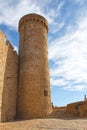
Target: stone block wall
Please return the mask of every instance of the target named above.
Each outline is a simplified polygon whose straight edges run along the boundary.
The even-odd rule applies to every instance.
[[[18,117],[22,119],[37,118],[42,117],[50,113],[52,110],[51,100],[50,85],[49,67],[48,64],[48,54],[47,39],[48,25],[46,19],[39,15],[34,14],[30,14],[25,16],[20,20],[19,25],[20,40],[19,55],[19,78],[18,98],[18,105],[17,109]]]
[[[6,55],[7,49],[5,44],[6,42],[6,38],[2,31],[0,29],[0,122],[1,120],[1,116],[2,112],[1,114],[2,100],[2,95],[4,83],[4,79],[5,67],[6,59]],[[4,49],[5,49],[5,50],[4,51]]]
[[[82,101],[73,103],[67,105],[67,112],[76,117],[87,117],[87,101]]]
[[[16,115],[16,106],[17,90],[17,86],[18,70],[18,56],[14,50],[13,52],[13,49],[12,45],[8,42],[6,42],[6,39],[3,33],[1,33],[0,36],[1,40],[0,41],[0,72],[1,70],[0,77],[1,75],[0,80],[0,114],[1,112],[0,116],[0,120],[1,122],[14,120],[14,119]]]
[[[82,105],[79,105],[81,106],[77,109],[79,109],[79,113],[80,117],[87,117],[87,101],[84,101]]]
[[[67,112],[74,116],[77,116],[78,112],[76,109],[76,104],[78,103],[70,103],[72,104],[68,104],[67,107]]]

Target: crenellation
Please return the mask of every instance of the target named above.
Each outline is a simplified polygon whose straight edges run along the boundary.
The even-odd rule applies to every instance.
[[[47,33],[48,31],[48,24],[47,20],[43,17],[39,15],[36,16],[35,14],[31,14],[23,16],[19,22],[19,31],[22,25],[23,26],[27,21],[27,23],[31,21],[35,21],[40,22],[46,27]]]
[[[18,56],[17,52],[15,51],[13,46],[9,40],[7,40],[6,43],[6,45],[10,47],[12,50],[14,55]]]

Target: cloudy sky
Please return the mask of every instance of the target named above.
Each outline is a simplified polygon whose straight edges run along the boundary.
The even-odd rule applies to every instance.
[[[44,16],[46,18],[47,18],[49,24],[48,43],[49,49],[48,47],[49,55],[50,73],[51,85],[52,101],[54,105],[59,105],[57,106],[65,105],[71,102],[83,100],[84,98],[84,94],[87,94],[87,0],[0,0],[0,29],[6,34],[7,38],[7,40],[11,40],[10,41],[17,51],[19,41],[18,26],[18,22],[21,17],[26,14],[31,13],[37,13]]]

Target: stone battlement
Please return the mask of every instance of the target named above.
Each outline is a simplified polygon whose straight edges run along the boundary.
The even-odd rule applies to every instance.
[[[48,33],[48,23],[46,19],[42,16],[35,14],[28,14],[24,16],[20,19],[19,24],[19,31],[22,25],[23,26],[26,22],[30,21],[29,22],[32,20],[33,21],[39,22],[37,21],[41,22],[46,28]]]
[[[18,52],[14,51],[14,47],[13,46],[9,40],[6,40],[6,36],[0,28],[0,42],[7,46],[10,46],[12,49],[14,54],[17,55],[17,53]]]
[[[16,51],[15,51],[13,46],[10,42],[10,41],[7,40],[6,43],[6,45],[11,47],[13,51],[14,56],[15,55],[18,55]]]

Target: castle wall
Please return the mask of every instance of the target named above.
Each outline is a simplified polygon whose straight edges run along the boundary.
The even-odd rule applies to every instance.
[[[6,55],[7,49],[5,45],[6,41],[6,37],[5,36],[2,32],[1,30],[0,32],[0,122],[1,120],[1,114],[2,100],[2,94],[4,83],[4,79],[5,67],[6,59]],[[4,51],[4,49],[5,49],[5,50]]]
[[[18,99],[18,117],[24,119],[33,118],[42,117],[50,113],[52,109],[51,103],[50,90],[50,79],[49,75],[48,56],[47,37],[48,27],[46,19],[41,16],[33,14],[29,15],[27,15],[22,18],[19,23],[20,42],[19,63],[20,64],[19,69],[20,67],[19,74],[19,87],[18,94],[19,92]]]
[[[0,93],[0,97],[1,95],[0,100],[1,100],[0,105],[1,106],[0,109],[1,113],[0,118],[1,116],[1,122],[13,120],[15,118],[16,114],[16,106],[17,90],[17,80],[18,76],[17,78],[18,70],[18,57],[16,53],[16,52],[13,51],[13,48],[9,42],[6,42],[6,38],[5,37],[1,38],[4,39],[4,41],[2,40],[0,43],[0,59],[2,59],[1,63],[0,64],[0,71],[1,69],[0,77],[1,75],[0,80],[0,89],[1,87]]]

